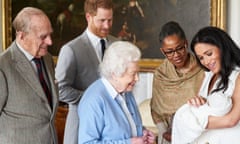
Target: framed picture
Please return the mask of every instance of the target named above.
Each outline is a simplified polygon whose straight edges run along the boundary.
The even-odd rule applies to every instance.
[[[57,56],[60,50],[61,46],[78,35],[84,30],[86,26],[86,22],[83,10],[83,0],[50,0],[52,1],[46,0],[3,0],[4,2],[5,24],[5,37],[7,38],[5,41],[5,49],[11,42],[11,41],[15,39],[15,34],[13,29],[11,26],[12,21],[20,10],[25,7],[29,6],[34,7],[36,7],[43,10],[48,16],[52,24],[53,30],[54,32],[52,36],[53,44],[49,49],[49,51],[53,56]]]
[[[120,39],[130,41],[136,44],[141,49],[143,61],[139,64],[144,71],[152,70],[161,63],[161,59],[165,58],[159,50],[158,35],[162,25],[169,21],[177,21],[183,28],[186,33],[188,41],[190,42],[193,35],[202,27],[210,25],[219,27],[225,30],[226,22],[226,0],[203,0],[205,1],[197,0],[113,0],[114,4],[114,14],[112,34]],[[48,15],[51,21],[54,31],[52,39],[53,39],[53,44],[49,49],[51,54],[57,57],[60,50],[61,46],[81,33],[85,30],[87,24],[85,18],[83,7],[84,0],[38,0],[2,0],[2,7],[3,21],[2,25],[3,33],[2,39],[3,43],[3,49],[7,48],[14,38],[14,32],[11,26],[12,20],[21,9],[26,6],[31,6],[40,8]]]

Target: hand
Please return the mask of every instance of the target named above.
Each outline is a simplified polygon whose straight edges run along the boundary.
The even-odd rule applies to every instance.
[[[194,97],[190,99],[189,99],[187,103],[192,106],[198,107],[206,103],[206,99],[200,96],[195,96],[197,97]]]
[[[131,138],[131,144],[153,144],[155,141],[155,136],[152,132],[148,130],[144,130],[143,132],[143,136],[141,137],[135,137]]]
[[[145,144],[153,144],[154,143],[156,138],[153,132],[152,132],[148,130],[144,130],[143,133],[143,134],[145,138],[144,137],[145,141]]]
[[[145,144],[145,137],[143,136],[141,137],[132,137],[131,140],[131,144]]]
[[[169,142],[171,142],[171,131],[166,131],[168,132],[163,133],[163,138]]]

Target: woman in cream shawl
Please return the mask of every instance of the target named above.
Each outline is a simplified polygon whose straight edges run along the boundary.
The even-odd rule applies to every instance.
[[[185,103],[190,98],[197,95],[203,79],[204,75],[203,71],[197,64],[195,57],[188,52],[188,44],[184,32],[177,22],[168,22],[163,26],[161,31],[159,35],[160,45],[160,50],[166,57],[162,64],[157,68],[154,75],[153,86],[153,94],[151,102],[151,111],[153,119],[159,130],[158,141],[159,144],[167,144],[170,140],[170,136],[168,141],[162,138],[163,134],[166,135],[168,131],[171,131],[171,124],[172,118],[177,109]],[[168,134],[171,136],[171,133]]]

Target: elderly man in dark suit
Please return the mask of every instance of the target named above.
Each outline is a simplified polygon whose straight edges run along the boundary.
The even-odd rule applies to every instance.
[[[78,134],[78,121],[77,106],[80,100],[85,89],[94,81],[99,77],[98,68],[99,63],[102,59],[103,54],[101,46],[105,44],[106,49],[113,41],[117,39],[109,35],[112,26],[113,12],[113,4],[111,0],[86,0],[84,6],[85,14],[88,24],[86,30],[82,34],[71,41],[64,45],[61,49],[56,68],[56,78],[59,84],[59,88],[60,100],[69,104],[69,111],[66,122],[64,140],[64,144],[77,144]]]
[[[51,24],[48,18],[44,13],[44,12],[36,8],[26,7],[19,12],[13,22],[13,26],[16,31],[16,39],[6,51],[1,54],[0,59],[0,143],[5,144],[57,144],[57,138],[54,123],[55,115],[58,103],[58,97],[56,87],[54,80],[54,66],[51,55],[48,52],[48,48],[52,43],[51,37],[52,29]],[[36,59],[39,63],[35,64]]]

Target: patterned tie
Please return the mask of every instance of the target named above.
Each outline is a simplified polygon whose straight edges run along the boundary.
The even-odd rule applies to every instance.
[[[117,100],[121,107],[127,117],[128,120],[131,127],[132,132],[132,136],[137,136],[137,132],[136,125],[131,114],[130,113],[125,101],[123,97],[122,95],[121,97],[120,93],[116,98],[117,98]]]
[[[52,99],[51,92],[50,92],[46,82],[44,79],[44,76],[42,68],[42,60],[39,58],[33,58],[33,62],[34,61],[36,65],[39,78],[40,82],[45,93],[47,97],[49,103],[52,108]]]
[[[105,40],[103,39],[100,40],[102,53],[102,58],[103,58],[106,47],[105,44]]]

